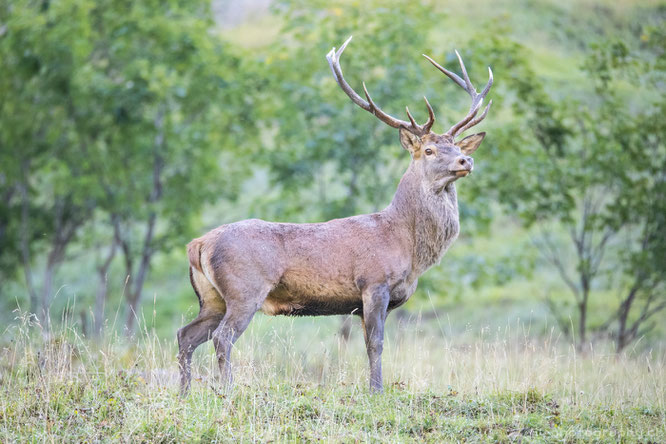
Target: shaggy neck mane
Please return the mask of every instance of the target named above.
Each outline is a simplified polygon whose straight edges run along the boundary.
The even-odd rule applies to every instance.
[[[402,178],[392,201],[386,210],[388,214],[394,215],[406,225],[413,241],[414,255],[413,269],[418,275],[438,262],[451,244],[457,237],[459,230],[459,219],[456,188],[453,182],[440,190],[425,188],[412,163]]]

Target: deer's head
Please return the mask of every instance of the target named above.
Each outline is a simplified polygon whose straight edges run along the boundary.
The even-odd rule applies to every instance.
[[[337,82],[354,103],[375,116],[388,125],[399,130],[401,145],[411,154],[413,171],[420,176],[425,185],[436,190],[440,190],[450,183],[472,172],[474,162],[471,155],[479,146],[485,136],[484,132],[472,135],[457,141],[455,139],[466,130],[478,124],[485,118],[492,103],[492,99],[479,114],[484,100],[494,82],[492,72],[489,67],[489,79],[483,90],[478,93],[470,80],[461,56],[456,52],[462,72],[463,78],[441,66],[429,57],[424,55],[432,64],[467,92],[473,100],[468,114],[445,133],[439,134],[431,130],[435,120],[434,111],[424,96],[429,115],[427,122],[422,125],[417,124],[407,107],[406,111],[409,122],[392,117],[383,111],[374,103],[364,83],[363,88],[367,101],[354,91],[344,79],[339,61],[341,55],[351,40],[351,36],[337,51],[334,47],[326,56]]]

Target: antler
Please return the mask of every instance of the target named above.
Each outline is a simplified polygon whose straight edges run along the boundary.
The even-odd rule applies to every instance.
[[[422,55],[442,72],[467,92],[472,97],[472,104],[467,116],[450,128],[445,134],[449,136],[453,139],[459,134],[481,122],[485,118],[492,103],[491,99],[479,117],[475,118],[481,106],[493,83],[493,77],[492,70],[488,67],[489,75],[489,80],[482,92],[478,93],[470,80],[466,69],[462,59],[458,51],[454,51],[459,61],[464,80],[457,75],[443,67],[425,54]]]
[[[428,110],[429,116],[428,121],[422,125],[417,124],[407,106],[406,110],[409,122],[404,121],[393,117],[381,110],[373,101],[364,83],[363,88],[367,103],[361,96],[355,92],[345,80],[343,76],[339,61],[342,54],[352,37],[350,36],[336,52],[335,47],[328,53],[326,57],[338,84],[353,102],[365,110],[373,114],[386,124],[394,128],[403,128],[411,133],[420,137],[429,133],[435,121],[434,111],[425,96],[424,99]]]

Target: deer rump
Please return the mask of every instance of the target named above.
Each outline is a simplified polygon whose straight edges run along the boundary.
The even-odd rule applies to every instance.
[[[221,226],[189,243],[188,252],[192,276],[192,283],[202,308],[214,302],[256,304],[255,309],[271,315],[309,316],[363,314],[362,292],[370,282],[383,282],[388,285],[391,296],[388,309],[393,309],[406,301],[409,295],[408,288],[413,286],[408,280],[411,263],[407,262],[397,239],[391,235],[386,223],[376,213],[312,224],[275,223],[254,219]],[[212,286],[216,292],[206,291],[208,285]],[[241,299],[229,302],[228,298]]]

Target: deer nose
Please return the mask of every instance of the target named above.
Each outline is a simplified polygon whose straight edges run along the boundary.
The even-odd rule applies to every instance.
[[[462,156],[458,159],[458,163],[463,167],[470,170],[473,168],[473,164],[474,162],[472,158],[468,156]]]

